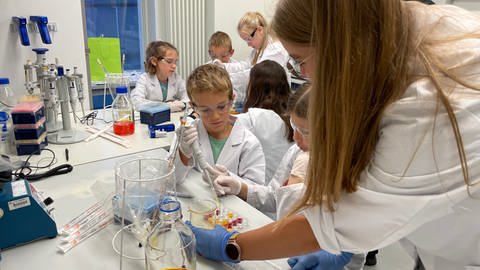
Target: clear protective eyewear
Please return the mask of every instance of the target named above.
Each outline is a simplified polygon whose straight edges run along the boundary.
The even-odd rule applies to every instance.
[[[309,130],[308,129],[300,128],[293,123],[291,117],[290,120],[290,124],[293,130],[298,132],[302,137],[307,138],[308,138],[309,134]]]
[[[292,67],[294,72],[298,75],[302,74],[301,68],[306,62],[308,60],[314,55],[312,54],[311,54],[305,58],[301,60],[298,60],[290,56],[289,62]],[[304,76],[300,76],[298,77],[302,77]]]
[[[248,42],[252,40],[253,40],[253,39],[255,36],[257,29],[256,27],[251,34],[246,38],[244,40]]]
[[[198,106],[194,105],[192,106],[194,107],[196,112],[201,116],[211,116],[215,110],[218,114],[223,114],[228,112],[230,108],[233,103],[232,101],[229,101],[224,103],[216,105],[215,107],[202,106]]]
[[[227,53],[217,55],[210,53],[209,54],[212,60],[213,59],[219,59],[227,57],[231,55],[231,51],[230,51],[226,52]]]
[[[178,59],[168,58],[162,58],[164,57],[160,58],[160,61],[162,61],[170,65],[174,65],[173,64],[177,65],[178,61]]]

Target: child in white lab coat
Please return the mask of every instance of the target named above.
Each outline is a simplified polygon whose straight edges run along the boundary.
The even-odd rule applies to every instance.
[[[234,89],[237,91],[236,101],[244,101],[247,86],[249,81],[250,69],[256,64],[268,59],[279,63],[284,69],[288,80],[290,80],[290,74],[287,68],[287,64],[289,57],[287,52],[279,41],[271,34],[266,20],[263,15],[258,12],[247,12],[241,18],[237,26],[237,30],[240,37],[246,42],[248,46],[254,48],[246,60],[235,63],[227,63],[223,64],[230,75]]]
[[[221,67],[212,64],[208,64],[196,68],[189,77],[187,83],[187,90],[191,105],[200,118],[195,125],[187,127],[183,130],[179,145],[178,158],[176,158],[176,175],[177,183],[183,182],[186,171],[194,165],[192,144],[197,139],[207,162],[212,165],[221,164],[224,168],[221,173],[232,179],[254,185],[258,184],[263,185],[265,176],[265,157],[260,143],[257,138],[229,113],[234,98],[232,85],[227,72]],[[213,180],[218,175],[212,175]]]
[[[269,183],[285,153],[293,143],[293,131],[289,123],[289,118],[287,114],[287,105],[291,91],[286,75],[282,67],[277,62],[270,60],[265,60],[255,65],[250,72],[250,80],[247,89],[245,104],[243,109],[244,113],[237,115],[237,118],[242,121],[242,124],[254,134],[259,140],[264,151],[266,160],[265,181],[266,186]]]
[[[227,33],[220,31],[216,31],[218,32],[213,33],[210,38],[208,44],[208,52],[211,59],[208,63],[213,63],[216,59],[222,63],[236,63],[237,61],[231,57],[234,55],[234,50],[232,46],[232,42],[230,37]]]
[[[215,180],[215,184],[220,185],[225,194],[231,194],[236,195],[243,199],[261,211],[271,216],[276,214],[276,218],[281,218],[290,212],[303,194],[304,189],[304,185],[308,164],[309,139],[308,120],[307,118],[309,95],[307,87],[302,87],[293,94],[289,101],[288,111],[290,115],[290,122],[294,132],[294,136],[295,144],[289,148],[279,165],[277,170],[272,180],[267,186],[251,185],[220,175]],[[363,269],[365,254],[355,254],[347,265],[342,269],[351,270],[358,270]],[[291,258],[288,263],[297,264],[298,258]],[[325,256],[333,258],[337,255],[329,254],[323,251]],[[330,260],[325,261],[319,261],[319,265],[323,264],[327,265]]]
[[[131,98],[136,110],[140,110],[141,108],[154,105],[160,103],[166,103],[170,108],[173,113],[184,109],[188,100],[185,87],[185,81],[175,72],[178,59],[178,51],[172,44],[162,41],[152,41],[147,47],[145,55],[145,71],[139,78],[134,89],[131,91]]]

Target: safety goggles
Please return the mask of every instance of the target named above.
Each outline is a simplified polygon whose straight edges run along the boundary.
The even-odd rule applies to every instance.
[[[201,116],[211,116],[215,112],[219,114],[223,114],[228,112],[230,108],[233,103],[232,101],[228,101],[217,105],[215,107],[203,106],[198,106],[194,104],[193,105],[194,108],[197,113]]]
[[[305,138],[308,138],[309,134],[309,130],[308,129],[300,128],[293,123],[291,117],[290,119],[290,124],[293,130],[297,132]]]
[[[174,65],[175,63],[175,66],[178,62],[178,59],[169,58],[165,58],[161,57],[160,60],[161,61],[169,65]]]
[[[313,53],[311,54],[305,58],[301,60],[298,60],[290,56],[289,62],[293,69],[297,74],[302,74],[301,68],[306,62],[308,60],[313,56]]]
[[[252,41],[255,36],[257,30],[257,26],[250,35],[246,38],[244,40],[247,42]]]

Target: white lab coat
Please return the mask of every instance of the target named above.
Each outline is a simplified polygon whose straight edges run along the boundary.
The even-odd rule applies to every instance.
[[[243,125],[255,135],[259,140],[265,155],[266,164],[265,175],[265,185],[268,185],[277,168],[278,165],[286,152],[293,143],[289,141],[286,136],[287,132],[287,128],[284,122],[278,114],[271,110],[256,108],[250,108],[247,113],[237,114],[237,119],[241,121]]]
[[[428,79],[419,79],[410,85],[402,97],[386,109],[380,125],[379,138],[373,158],[360,177],[358,192],[341,195],[334,213],[318,206],[306,209],[304,213],[321,247],[332,253],[343,251],[358,253],[381,248],[401,239],[412,243],[427,270],[480,269],[480,184],[469,189],[473,196],[469,197],[464,181],[454,134],[444,108],[440,105],[439,114],[434,118],[437,101],[435,88]],[[468,163],[470,181],[478,183],[480,178],[480,105],[479,92],[457,86],[453,94],[449,96],[459,126]],[[450,35],[459,36],[463,33],[480,29],[480,20],[471,14],[454,6],[423,6],[407,2],[420,7],[413,13],[419,33],[424,27],[435,25],[433,34],[444,39]],[[479,85],[480,63],[480,39],[466,39],[445,46],[439,56],[450,64],[459,64],[467,66],[456,71],[463,75],[472,74],[469,78]]]
[[[248,186],[247,201],[248,203],[272,218],[276,220],[277,202],[276,193],[278,189],[282,187],[288,179],[290,174],[291,169],[296,158],[300,154],[302,150],[294,143],[286,152],[283,158],[280,162],[274,175],[268,185],[265,186],[251,185]],[[290,198],[291,201],[295,201],[295,199]]]
[[[242,125],[240,121],[236,121],[236,117],[231,116],[231,120],[234,124],[230,134],[217,160],[217,164],[225,165],[231,175],[249,184],[253,184],[264,185],[265,179],[265,159],[261,145],[256,137]],[[197,125],[198,137],[200,148],[205,157],[205,159],[209,164],[214,165],[213,155],[207,131],[200,120]],[[186,173],[191,166],[184,166],[179,157],[177,157],[175,162],[177,183],[183,183]]]
[[[139,78],[136,84],[136,87],[132,90],[131,95],[131,99],[133,103],[136,110],[144,106],[147,106],[154,103],[165,102],[177,100],[187,103],[189,100],[186,91],[186,87],[185,82],[177,73],[173,73],[168,79],[168,83],[167,94],[166,100],[163,100],[163,96],[159,81],[155,74],[143,73]]]
[[[224,65],[230,76],[232,83],[233,87],[236,91],[236,100],[244,101],[246,93],[246,89],[248,85],[249,80],[250,70],[253,66],[252,61],[255,55],[256,50],[253,49],[247,59],[243,61],[239,61],[236,63],[225,63]],[[290,72],[288,71],[287,64],[289,57],[288,52],[284,48],[282,44],[278,41],[274,41],[269,38],[268,43],[264,50],[262,55],[258,58],[257,63],[259,63],[265,60],[271,60],[276,62],[280,64],[284,69],[286,73],[288,80],[290,84]]]
[[[304,192],[304,184],[300,183],[286,186],[283,186],[288,179],[295,160],[299,155],[303,153],[301,149],[295,144],[288,149],[279,165],[277,170],[272,180],[267,186],[249,185],[248,188],[247,202],[274,219],[279,219],[287,215],[293,208],[298,201],[302,196]],[[359,270],[363,269],[365,258],[365,253],[354,254],[351,261],[344,268],[344,270]]]

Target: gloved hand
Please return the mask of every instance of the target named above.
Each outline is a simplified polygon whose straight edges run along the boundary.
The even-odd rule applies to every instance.
[[[224,165],[216,164],[215,166],[211,167],[207,167],[206,170],[204,170],[202,174],[202,178],[205,182],[209,182],[214,180],[220,175],[229,175],[228,170]],[[208,174],[208,178],[207,175],[204,174]]]
[[[184,102],[176,100],[171,101],[167,102],[167,104],[170,108],[171,112],[177,112],[181,111],[186,107]]]
[[[233,231],[234,232],[229,232],[223,227],[217,224],[214,229],[205,229],[193,226],[189,220],[184,223],[191,228],[195,236],[196,242],[196,247],[197,253],[206,258],[216,261],[231,262],[236,263],[226,255],[226,246],[230,237],[239,232]]]
[[[287,261],[290,266],[294,270],[341,270],[345,265],[349,263],[353,255],[353,253],[343,252],[339,255],[332,254],[322,250],[319,251],[300,256],[289,258]]]
[[[180,150],[186,157],[191,158],[193,153],[192,145],[194,141],[198,139],[198,134],[197,129],[195,125],[190,125],[192,126],[183,126],[182,137],[181,135],[179,147]]]
[[[241,190],[242,182],[239,180],[231,176],[219,175],[214,181],[214,186],[219,185],[222,189],[225,194],[233,195],[237,195],[239,194]]]

